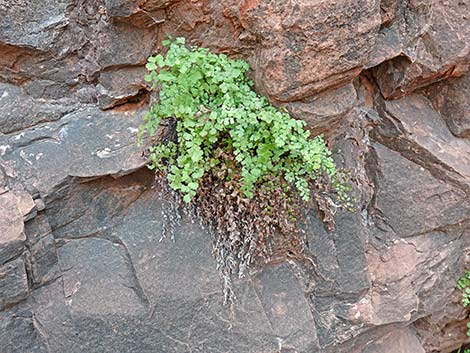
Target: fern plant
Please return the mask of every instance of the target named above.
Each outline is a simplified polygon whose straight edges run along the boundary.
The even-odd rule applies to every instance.
[[[464,277],[460,278],[457,284],[457,288],[461,290],[462,295],[461,302],[464,307],[469,307],[470,305],[470,271],[466,271]],[[468,330],[466,335],[470,337],[470,322],[468,322],[467,325]],[[463,353],[470,353],[470,350],[465,350],[465,352]]]
[[[287,113],[276,108],[265,98],[252,91],[253,83],[245,75],[250,66],[242,60],[230,60],[223,54],[210,53],[207,48],[186,47],[184,38],[178,38],[174,41],[167,40],[162,44],[169,47],[165,57],[160,54],[149,58],[147,68],[150,72],[145,78],[159,90],[159,100],[145,117],[146,122],[141,129],[153,135],[163,119],[176,118],[177,142],[158,143],[150,149],[151,168],[165,169],[168,161],[170,166],[168,177],[172,188],[184,193],[184,199],[187,203],[195,196],[201,179],[205,172],[223,162],[214,152],[214,146],[219,146],[224,150],[230,150],[239,164],[243,191],[246,196],[251,197],[255,186],[264,182],[270,177],[281,178],[295,187],[305,201],[310,197],[309,182],[315,180],[319,174],[324,173],[334,180],[336,190],[342,198],[347,198],[345,186],[336,181],[337,169],[321,135],[310,139],[310,132],[305,129],[305,121],[292,119]]]
[[[150,57],[146,66],[149,71],[145,78],[158,92],[158,100],[144,117],[145,121],[140,130],[139,137],[146,133],[155,137],[153,145],[149,148],[150,168],[155,169],[159,185],[169,185],[177,204],[182,199],[182,210],[192,209],[213,236],[214,255],[223,278],[225,298],[233,300],[234,294],[231,285],[231,274],[237,274],[241,277],[260,257],[268,262],[276,243],[282,243],[282,249],[291,256],[304,256],[298,223],[304,214],[300,209],[315,201],[322,212],[331,213],[326,218],[331,225],[334,211],[339,205],[350,206],[349,188],[335,164],[322,136],[311,137],[304,121],[291,118],[287,112],[277,108],[253,90],[253,82],[245,75],[250,68],[246,61],[229,59],[226,55],[212,53],[206,48],[186,46],[184,38],[163,41],[167,53]],[[173,203],[172,209],[180,208]],[[281,235],[282,239],[277,239],[276,234]]]

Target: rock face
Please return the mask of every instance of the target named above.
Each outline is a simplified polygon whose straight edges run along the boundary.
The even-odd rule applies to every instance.
[[[254,0],[234,1],[120,0],[0,1],[0,345],[2,353],[66,352],[343,353],[449,353],[466,343],[466,313],[459,303],[456,281],[470,265],[470,105],[470,1],[445,1],[343,0],[305,1]],[[137,129],[150,101],[150,88],[143,80],[145,58],[162,50],[161,41],[167,33],[250,62],[256,89],[297,118],[307,120],[310,130],[326,135],[339,163],[352,172],[357,211],[336,214],[337,230],[329,232],[313,214],[306,230],[308,261],[286,260],[270,263],[235,285],[238,302],[232,308],[223,306],[220,280],[211,255],[211,240],[207,232],[186,218],[175,231],[175,240],[160,239],[166,203],[153,188],[153,177],[136,143]]]

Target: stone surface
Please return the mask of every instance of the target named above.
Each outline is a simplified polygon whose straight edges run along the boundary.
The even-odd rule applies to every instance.
[[[399,100],[379,102],[377,108],[382,119],[379,123],[377,129],[373,131],[373,136],[380,142],[399,152],[409,159],[429,170],[433,175],[447,183],[454,183],[464,190],[468,189],[470,174],[470,144],[469,140],[457,138],[450,132],[441,116],[434,110],[428,99],[420,94],[413,94]]]
[[[372,342],[364,348],[366,349],[361,352],[368,353],[426,353],[415,333],[410,329],[397,329],[385,335],[378,340]]]
[[[441,82],[431,86],[426,89],[426,92],[435,108],[439,111],[441,115],[445,120],[450,130],[456,137],[465,138],[470,138],[470,75],[463,76],[465,77]]]
[[[166,18],[166,13],[165,9],[180,1],[178,0],[155,0],[131,2],[127,0],[117,0],[119,1],[106,0],[105,3],[107,13],[113,20],[131,23],[135,26],[148,27],[154,26],[163,23]]]
[[[60,0],[58,1],[31,1],[33,2],[17,1],[13,2],[5,1],[0,2],[0,42],[37,49],[43,51],[49,49],[67,24],[66,7],[72,2],[69,0]]]
[[[450,304],[442,308],[442,310],[436,312],[431,315],[416,321],[415,325],[418,333],[421,338],[424,347],[426,351],[451,352],[460,348],[463,342],[468,343],[469,339],[467,335],[467,313],[461,304],[461,296],[460,292],[456,290],[450,298],[451,300]],[[432,334],[439,331],[440,335]]]
[[[430,172],[419,165],[410,161],[399,154],[386,148],[379,144],[374,144],[373,149],[378,166],[376,171],[378,175],[376,182],[376,201],[374,207],[376,211],[378,224],[386,231],[390,230],[401,237],[409,237],[427,233],[431,231],[462,224],[469,217],[470,201],[466,193],[459,188],[448,184],[432,176]]]
[[[362,0],[282,1],[150,0],[0,1],[0,351],[9,353],[58,352],[351,353],[383,353],[450,352],[466,342],[465,313],[459,305],[455,282],[470,265],[470,150],[468,129],[469,4],[467,0],[433,1]],[[187,37],[187,42],[249,61],[255,88],[296,117],[307,121],[312,132],[324,134],[337,162],[351,172],[357,211],[353,213],[337,211],[335,229],[329,232],[313,211],[306,228],[306,259],[276,259],[253,272],[249,278],[235,280],[236,305],[224,308],[220,280],[213,258],[210,235],[186,217],[175,231],[175,241],[160,238],[166,204],[155,194],[153,174],[144,167],[146,161],[135,142],[138,125],[155,95],[143,80],[147,56],[164,51],[160,42],[168,34]]]
[[[232,352],[272,352],[279,348],[287,352],[295,348],[303,353],[318,349],[313,317],[301,286],[289,265],[285,264],[266,268],[251,279],[239,281],[237,285],[239,304],[233,307],[234,312],[223,306],[220,280],[211,255],[211,240],[201,229],[187,220],[178,228],[176,241],[160,240],[161,222],[158,217],[163,207],[152,189],[148,189],[138,199],[119,213],[115,224],[87,235],[77,236],[60,228],[58,256],[62,277],[33,291],[34,312],[50,352],[58,352],[66,348],[75,351],[107,351],[153,352],[156,346],[164,352],[218,352],[228,348]],[[113,186],[89,182],[79,189],[73,189],[68,192],[86,194],[99,186],[101,190],[109,188],[108,198],[112,198]],[[128,187],[144,176],[135,174],[119,183]],[[61,208],[73,207],[76,199],[70,198]],[[46,212],[54,225],[54,219],[64,216]],[[78,228],[78,222],[86,223],[88,218],[84,217],[68,229]],[[121,198],[130,197],[122,193]],[[144,173],[151,178],[151,172]],[[92,204],[91,208],[100,207]]]
[[[427,313],[439,310],[453,292],[459,275],[459,257],[452,256],[463,246],[457,234],[441,232],[433,232],[428,234],[410,239],[398,241],[384,249],[376,250],[369,250],[367,258],[372,284],[371,290],[352,307],[349,314],[368,324],[377,326],[392,323],[413,321]],[[437,244],[441,245],[439,250],[432,248]]]
[[[18,207],[18,201],[15,195],[11,192],[7,192],[7,193],[0,195],[0,215],[1,213],[0,222],[0,265],[17,256],[22,253],[26,238],[24,232],[23,215]]]
[[[24,129],[35,125],[39,123],[55,121],[73,110],[73,106],[69,106],[66,101],[61,102],[57,101],[44,101],[40,99],[36,100],[26,93],[20,88],[14,85],[0,83],[0,107],[2,114],[0,117],[0,133],[10,133]]]
[[[6,310],[0,311],[0,341],[2,344],[2,349],[6,352],[18,353],[23,352],[35,352],[42,353],[48,352],[47,348],[44,346],[41,335],[38,329],[38,322],[35,313],[26,305],[20,304],[12,308]]]
[[[330,90],[319,94],[309,99],[288,103],[287,108],[290,114],[297,119],[301,119],[306,121],[314,134],[324,133],[338,127],[340,122],[352,109],[356,103],[356,92],[352,84],[348,84],[335,90]]]
[[[240,8],[240,21],[245,30],[252,34],[261,44],[252,61],[255,73],[255,80],[260,90],[270,98],[280,101],[300,100],[326,88],[350,81],[358,74],[366,63],[380,25],[379,2],[375,0],[357,1],[325,1],[319,2],[299,1],[287,2],[275,1],[245,1]]]
[[[136,144],[137,127],[140,123],[140,113],[116,112],[106,113],[90,106],[67,115],[57,122],[45,124],[37,128],[27,129],[20,133],[11,135],[0,136],[0,143],[4,148],[3,160],[11,164],[17,174],[18,179],[31,185],[42,193],[47,193],[69,177],[92,177],[111,174],[115,175],[128,173],[144,165],[145,161],[140,155],[140,149]]]
[[[470,59],[470,48],[467,44],[470,37],[470,20],[468,13],[470,6],[470,2],[457,0],[447,1],[434,0],[430,1],[412,1],[402,3],[398,1],[387,1],[386,12],[387,22],[382,26],[381,31],[371,56],[369,67],[376,66],[373,71],[381,92],[387,99],[399,97],[421,87],[448,77],[459,76],[468,70]]]
[[[16,199],[18,209],[23,216],[24,223],[25,222],[35,217],[37,213],[36,204],[29,193],[24,190],[14,190],[13,193]]]
[[[131,26],[126,26],[118,23],[108,27],[108,30],[103,35],[100,41],[100,45],[97,49],[97,55],[98,65],[104,68],[119,65],[128,65],[145,64],[147,59],[152,53],[152,49],[155,43],[155,34],[151,31]]]
[[[58,260],[55,239],[49,234],[40,239],[38,242],[30,246],[29,252],[27,253],[26,264],[32,285],[36,287],[49,283],[62,275],[62,274],[58,265]]]
[[[100,74],[98,89],[98,104],[101,109],[108,109],[125,103],[131,100],[137,99],[139,94],[146,93],[149,85],[144,80],[144,76],[146,73],[146,68],[138,66],[136,67],[130,67],[127,69],[122,68],[116,71],[105,71]]]
[[[0,267],[0,310],[17,303],[26,298],[29,293],[28,281],[24,262],[22,258],[18,258],[7,263]]]

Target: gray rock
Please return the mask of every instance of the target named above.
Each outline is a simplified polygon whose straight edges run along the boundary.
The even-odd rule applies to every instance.
[[[42,238],[52,233],[52,232],[47,216],[43,213],[39,213],[35,218],[25,223],[25,233],[27,240],[28,246],[31,246],[35,244]]]
[[[23,259],[21,257],[6,263],[0,267],[0,310],[26,299],[30,291],[29,289],[25,266]]]
[[[40,332],[40,326],[38,323],[36,315],[30,308],[25,305],[20,304],[12,308],[0,311],[0,341],[2,345],[2,352],[9,353],[23,353],[27,352],[42,353],[50,352],[44,344]]]
[[[131,67],[127,68],[121,68],[117,70],[105,71],[100,74],[98,89],[99,87],[98,104],[101,109],[108,109],[121,104],[137,99],[139,94],[146,93],[149,88],[148,84],[144,80],[144,76],[148,71],[143,67]]]
[[[1,213],[0,222],[0,265],[1,265],[22,253],[26,238],[24,232],[23,215],[18,207],[18,200],[12,191],[7,193],[0,195],[0,215]]]
[[[13,135],[0,136],[0,145],[4,146],[5,152],[2,158],[13,165],[18,180],[31,185],[45,195],[69,177],[93,177],[112,174],[116,175],[128,173],[144,165],[146,161],[141,156],[141,147],[137,147],[136,140],[137,129],[141,122],[141,113],[113,112],[102,112],[96,108],[88,107],[70,114],[59,121],[45,124],[37,128],[24,130],[23,132]]]
[[[68,22],[66,11],[67,6],[72,3],[70,0],[61,0],[57,1],[16,1],[12,2],[8,1],[4,1],[0,2],[0,42],[20,46],[28,47],[40,50],[46,50],[50,48],[64,29]]]
[[[258,352],[264,350],[273,351],[279,347],[287,351],[293,346],[300,352],[309,352],[318,348],[313,317],[301,286],[286,264],[263,270],[251,280],[239,281],[236,287],[239,300],[232,317],[228,307],[223,306],[220,280],[211,253],[211,238],[194,224],[186,220],[176,231],[176,241],[164,240],[160,242],[162,205],[153,191],[139,192],[138,200],[132,191],[135,185],[144,185],[151,180],[151,172],[138,172],[113,182],[107,179],[91,181],[68,189],[68,195],[49,201],[49,207],[46,211],[55,237],[60,238],[59,263],[63,271],[63,289],[47,300],[66,302],[58,310],[57,317],[68,321],[79,333],[80,342],[76,349],[82,351],[92,349],[103,351],[153,352],[156,346],[166,352],[222,352],[228,348],[233,352]],[[92,217],[82,216],[80,210],[75,214],[67,211],[77,204],[76,200],[87,195],[95,195],[99,189],[101,201],[86,203]],[[58,330],[58,318],[51,321],[41,319],[48,336],[65,335],[62,342],[74,342],[73,331]],[[89,223],[99,214],[109,218],[101,224]],[[46,318],[53,315],[43,306],[37,308]],[[124,206],[111,209],[100,209],[102,204],[116,207],[119,203]],[[54,212],[55,204],[65,212]],[[35,296],[45,292],[36,290]],[[87,229],[77,233],[75,229]],[[73,319],[66,319],[70,314]]]
[[[14,85],[4,83],[0,83],[0,107],[2,114],[0,117],[0,133],[10,133],[31,127],[39,123],[56,121],[66,114],[73,110],[74,104],[68,101],[46,101],[40,99],[36,100],[27,94],[21,89]]]
[[[152,182],[152,174],[138,171],[119,179],[104,177],[86,182],[78,183],[68,184],[58,189],[45,200],[48,204],[46,211],[47,218],[56,239],[67,238],[83,238],[101,232],[106,232],[116,224],[122,221],[121,216],[142,194]]]
[[[413,330],[408,328],[394,330],[385,335],[379,339],[375,341],[370,342],[365,348],[362,352],[365,353],[426,353],[422,345],[416,334]]]
[[[470,207],[470,202],[465,192],[460,189],[433,177],[431,173],[419,165],[412,162],[402,156],[398,153],[390,150],[379,144],[374,144],[373,149],[377,163],[376,195],[375,208],[377,210],[375,214],[377,223],[384,232],[391,231],[400,237],[409,237],[456,225],[468,218]]]
[[[461,190],[468,190],[470,183],[470,140],[456,138],[449,130],[444,120],[433,108],[428,99],[423,94],[413,94],[398,100],[378,102],[377,107],[381,118],[376,129],[372,129],[372,137],[388,147],[399,152],[408,159],[420,165],[429,171],[432,175],[446,183],[458,185]]]
[[[115,21],[121,21],[129,23],[134,26],[149,27],[157,25],[165,21],[166,13],[165,8],[169,7],[174,4],[180,1],[178,0],[152,0],[139,4],[135,3],[134,1],[124,0],[112,1],[114,0],[106,0],[105,4],[108,15]]]
[[[25,263],[31,285],[35,288],[49,283],[59,277],[61,273],[58,262],[56,247],[56,242],[52,235],[52,231],[47,218],[44,213],[39,213],[36,217],[25,224],[25,232],[27,239],[27,250],[25,253]]]
[[[447,353],[465,341],[464,312],[457,309],[454,287],[463,270],[470,243],[470,182],[468,133],[468,77],[442,81],[418,93],[408,94],[419,87],[466,72],[469,62],[468,1],[327,0],[323,1],[145,1],[0,1],[0,220],[0,309],[0,352],[82,352],[321,353],[410,353],[437,350]],[[257,89],[301,119],[307,120],[314,133],[324,132],[339,164],[351,170],[358,213],[336,213],[336,230],[328,232],[313,213],[305,233],[307,259],[279,259],[253,271],[250,278],[233,280],[238,303],[224,308],[219,274],[214,264],[210,235],[186,217],[175,230],[175,242],[161,237],[166,205],[153,190],[153,173],[143,168],[142,148],[135,145],[136,130],[145,111],[147,85],[142,82],[145,61],[150,54],[161,51],[160,42],[167,33],[250,62]]]
[[[32,299],[30,304],[31,310],[34,314],[34,326],[41,329],[36,332],[40,334],[41,340],[46,347],[48,353],[63,352],[68,349],[71,352],[79,352],[83,344],[87,344],[86,340],[81,343],[80,329],[75,324],[65,300],[64,293],[64,287],[61,277],[47,285],[35,289],[32,293]],[[93,318],[90,318],[89,325],[93,328]]]
[[[114,241],[101,238],[92,238],[88,239],[77,239],[65,244],[58,249],[59,264],[63,270],[69,268],[70,270],[64,272],[62,276],[65,300],[72,314],[76,313],[82,316],[96,316],[100,317],[113,316],[126,316],[139,315],[146,310],[146,303],[141,301],[138,292],[138,288],[135,288],[134,278],[128,258],[118,239]]]
[[[304,285],[307,289],[310,301],[315,314],[314,318],[321,347],[334,346],[342,343],[362,331],[361,327],[356,326],[357,322],[348,312],[349,308],[360,299],[365,292],[370,288],[370,281],[368,276],[364,241],[369,231],[363,227],[359,215],[352,215],[345,213],[337,215],[337,224],[335,232],[327,232],[321,222],[312,217],[312,224],[307,234],[309,250],[315,266],[305,271],[311,275],[304,277]]]
[[[467,323],[468,313],[461,303],[461,294],[460,290],[456,290],[450,297],[450,301],[444,307],[430,315],[416,321],[415,326],[417,332],[421,338],[426,352],[430,352],[435,351],[448,353],[458,350],[461,346],[468,342],[467,329],[468,331]],[[443,332],[439,336],[435,332]]]
[[[49,234],[39,240],[39,241],[32,245],[26,255],[26,259],[27,269],[33,286],[38,287],[54,280],[62,274],[58,265],[58,260],[55,241],[51,234]]]

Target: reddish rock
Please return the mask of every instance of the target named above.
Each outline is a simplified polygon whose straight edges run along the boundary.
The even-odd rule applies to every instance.
[[[467,44],[470,40],[470,1],[454,0],[449,1],[437,0],[431,1],[412,1],[400,4],[398,9],[395,1],[384,1],[385,17],[390,18],[391,23],[386,23],[382,28],[370,60],[369,67],[376,66],[373,71],[383,96],[388,99],[400,97],[418,88],[448,77],[460,76],[468,70],[470,62],[470,48]]]
[[[466,74],[464,77],[448,80],[446,80],[426,88],[426,92],[435,108],[439,111],[446,122],[449,129],[456,137],[465,138],[470,138],[470,75]]]
[[[437,350],[447,353],[465,341],[464,312],[457,307],[454,286],[464,269],[464,254],[470,246],[469,74],[469,0],[327,0],[317,1],[243,0],[103,0],[0,2],[0,173],[0,341],[8,352],[71,351],[206,352],[419,353]],[[251,277],[236,282],[238,301],[233,308],[222,307],[219,278],[211,254],[211,238],[188,219],[175,231],[176,242],[158,242],[168,209],[151,189],[153,174],[145,169],[142,148],[135,145],[137,128],[147,107],[146,84],[142,82],[146,57],[162,50],[161,41],[168,35],[186,37],[187,42],[250,61],[255,88],[297,118],[307,121],[312,132],[325,134],[339,164],[351,172],[357,213],[336,212],[336,230],[330,233],[313,214],[305,234],[307,262],[291,259],[286,263],[260,268]]]
[[[415,326],[424,346],[426,352],[432,352],[436,351],[442,353],[450,353],[458,349],[464,344],[469,343],[470,339],[467,335],[467,323],[468,311],[462,306],[461,299],[461,292],[457,289],[450,297],[449,303],[440,310],[428,316],[416,321]]]
[[[386,334],[379,339],[369,342],[361,353],[425,353],[425,351],[415,332],[412,329],[406,328],[396,329]]]
[[[297,119],[301,119],[306,121],[314,134],[324,133],[338,127],[341,121],[353,108],[356,103],[356,91],[352,84],[348,84],[337,89],[333,89],[322,92],[312,97],[299,101],[292,102],[287,105],[287,109],[292,116]]]
[[[173,4],[178,2],[181,0],[141,0],[137,1],[121,0],[106,0],[105,3],[106,12],[113,20],[127,22],[134,26],[147,27],[155,26],[164,22],[166,18],[166,13],[165,8],[167,8]]]
[[[300,0],[291,2],[273,0],[269,1],[245,1],[240,8],[240,21],[244,28],[260,43],[251,59],[256,83],[261,92],[276,101],[291,101],[303,99],[327,88],[340,85],[348,82],[358,75],[368,60],[369,54],[375,42],[375,37],[380,25],[380,13],[377,1],[373,0],[349,1],[350,0],[313,2]]]

